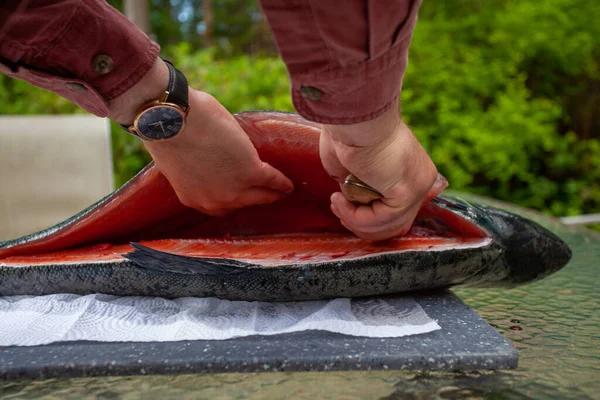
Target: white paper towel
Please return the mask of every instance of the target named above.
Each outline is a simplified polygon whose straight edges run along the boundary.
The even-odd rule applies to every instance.
[[[338,299],[327,301],[292,302],[282,303],[230,301],[213,298],[181,298],[172,300],[149,297],[121,297],[98,294],[83,296],[66,294],[36,297],[26,296],[0,297],[0,346],[20,345],[27,346],[63,341],[85,340],[111,342],[118,341],[134,341],[139,342],[193,340],[219,340],[252,335],[269,335],[308,330],[322,330],[355,336],[374,337],[398,337],[429,332],[441,328],[434,320],[430,319],[417,302],[409,298],[387,299]]]

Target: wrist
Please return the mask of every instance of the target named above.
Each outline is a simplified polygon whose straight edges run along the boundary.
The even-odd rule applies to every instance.
[[[369,147],[378,146],[391,140],[399,133],[402,123],[398,107],[398,100],[396,100],[392,106],[383,114],[375,119],[354,124],[348,125],[323,125],[324,131],[329,134],[332,140],[349,147]]]
[[[127,125],[132,124],[140,107],[150,101],[161,98],[164,94],[168,87],[169,81],[169,69],[162,59],[157,58],[154,64],[148,73],[142,77],[142,79],[120,96],[112,100],[109,107],[109,118],[120,124]]]

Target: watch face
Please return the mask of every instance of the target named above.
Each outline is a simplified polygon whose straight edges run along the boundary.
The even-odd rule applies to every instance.
[[[150,140],[159,140],[168,139],[174,136],[181,131],[184,125],[184,115],[182,111],[174,106],[164,105],[159,105],[150,108],[141,113],[137,119],[135,125],[136,130],[141,136]]]

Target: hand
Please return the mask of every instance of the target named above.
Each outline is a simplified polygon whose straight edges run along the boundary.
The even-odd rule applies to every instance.
[[[357,206],[347,201],[343,194],[338,192],[331,195],[331,209],[344,226],[361,238],[369,240],[382,240],[405,234],[410,228],[422,204],[437,179],[437,169],[410,129],[400,120],[397,104],[382,116],[374,120],[352,125],[324,125],[321,132],[320,149],[322,163],[329,174],[341,184],[347,175],[351,173],[381,193],[385,197],[368,205]],[[434,187],[438,194],[446,186]]]
[[[182,203],[210,215],[221,215],[241,207],[274,202],[294,190],[292,182],[279,171],[260,160],[257,152],[248,137],[231,114],[213,97],[205,93],[191,89],[189,93],[190,109],[183,132],[169,141],[143,142],[161,171],[170,182]],[[159,98],[166,88],[168,80],[168,70],[160,59],[154,69],[114,104],[114,113],[110,117],[121,123],[130,123],[137,108],[129,105],[129,100],[139,105],[154,98]],[[159,89],[151,89],[156,85]]]

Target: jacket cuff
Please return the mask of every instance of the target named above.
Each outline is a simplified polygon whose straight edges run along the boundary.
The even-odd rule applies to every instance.
[[[131,88],[150,70],[159,54],[160,47],[117,10],[103,1],[81,0],[67,0],[48,7],[32,7],[25,12],[10,15],[7,32],[0,45],[0,72],[12,77],[24,80],[34,85],[54,92],[68,99],[87,111],[101,117],[106,117],[109,112],[109,102]]]
[[[316,73],[298,74],[291,74],[292,88],[291,86],[293,104],[297,111],[306,119],[320,123],[340,125],[345,124],[353,124],[374,119],[383,114],[395,103],[401,90],[402,82],[408,59],[408,48],[411,38],[392,47],[388,52],[376,59],[353,65]]]
[[[407,64],[408,51],[421,0],[398,0],[391,2],[360,0],[344,1],[343,6],[332,0],[261,0],[262,7],[268,19],[290,76],[293,103],[299,114],[312,121],[329,124],[353,124],[376,118],[386,112],[398,98]]]

